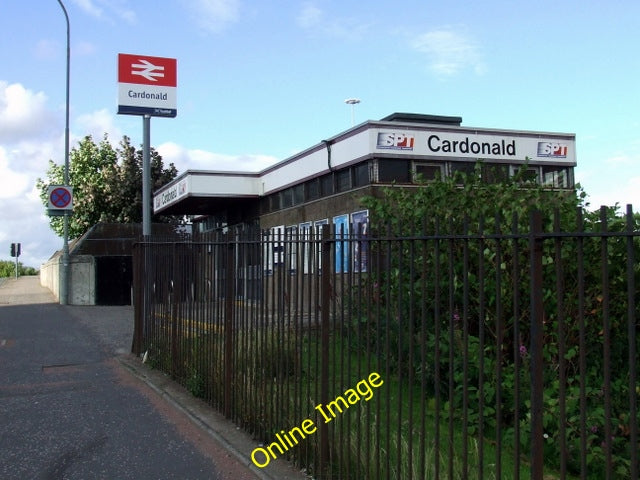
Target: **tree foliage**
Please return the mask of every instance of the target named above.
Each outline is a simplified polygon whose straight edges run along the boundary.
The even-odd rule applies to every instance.
[[[15,261],[0,260],[0,278],[5,277],[11,277],[15,276]],[[20,262],[18,262],[18,276],[33,275],[37,275],[38,271],[32,267],[26,267]]]
[[[73,213],[69,219],[69,238],[76,238],[82,235],[93,225],[100,222],[129,223],[140,223],[142,219],[142,167],[143,151],[132,146],[128,137],[124,136],[117,149],[113,147],[106,134],[100,142],[96,143],[90,135],[84,137],[70,153],[69,182],[74,194]],[[177,170],[172,163],[165,167],[162,158],[155,149],[151,148],[150,154],[151,172],[151,188],[154,190],[173,180],[177,174]],[[50,185],[64,185],[64,165],[59,165],[50,160],[45,179],[38,179],[37,184],[43,204],[48,205],[47,190]],[[50,226],[59,236],[63,236],[63,217],[50,217]],[[167,222],[172,220],[166,217],[155,216],[153,222]]]

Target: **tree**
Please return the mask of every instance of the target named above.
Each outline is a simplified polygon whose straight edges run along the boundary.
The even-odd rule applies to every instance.
[[[7,277],[13,277],[15,274],[15,261],[10,261],[0,260],[0,278]],[[20,262],[18,262],[18,276],[33,275],[37,275],[38,271],[32,267],[26,267]]]
[[[137,223],[142,222],[142,150],[137,150],[131,145],[128,137],[124,136],[118,148],[114,149],[105,133],[101,142],[97,145],[90,135],[84,137],[70,153],[69,182],[74,194],[73,214],[69,217],[69,238],[76,238],[82,235],[93,225],[100,222]],[[156,189],[174,179],[178,171],[172,163],[165,169],[161,157],[155,149],[151,148],[150,156],[152,189]],[[45,180],[38,179],[37,184],[43,204],[48,205],[47,190],[50,185],[64,185],[64,167],[50,160]],[[63,217],[50,217],[50,226],[59,236],[63,235]],[[152,219],[157,222],[169,222],[174,220],[167,217],[157,216]]]

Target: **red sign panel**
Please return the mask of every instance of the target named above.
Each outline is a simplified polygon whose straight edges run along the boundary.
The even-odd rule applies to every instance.
[[[118,54],[118,83],[138,84],[171,87],[177,87],[177,63],[176,59],[169,58],[126,54]]]

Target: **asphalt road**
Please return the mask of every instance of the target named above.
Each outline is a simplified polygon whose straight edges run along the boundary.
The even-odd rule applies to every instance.
[[[40,291],[25,279],[7,282],[0,287],[0,478],[5,479],[255,479],[254,475],[178,412],[159,398],[149,387],[126,372],[114,356],[122,353],[122,347],[105,341],[109,327],[108,315],[127,314],[127,310],[108,310],[100,308],[60,306],[47,291]],[[93,328],[90,323],[100,324],[102,330]],[[128,335],[121,335],[124,341],[130,341]]]

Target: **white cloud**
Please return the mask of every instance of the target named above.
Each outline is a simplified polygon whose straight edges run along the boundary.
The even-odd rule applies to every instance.
[[[297,18],[298,25],[304,28],[313,28],[320,24],[323,20],[324,15],[322,11],[314,5],[307,2],[303,7],[300,13]]]
[[[640,209],[640,176],[619,179],[615,188],[608,188],[605,186],[601,186],[597,183],[594,184],[592,189],[586,191],[588,195],[587,200],[589,203],[589,210],[597,210],[601,205],[614,206],[617,202],[622,212],[625,212],[627,204],[632,204],[634,211],[639,213]]]
[[[296,18],[296,23],[302,28],[312,33],[333,38],[346,39],[360,39],[370,30],[371,24],[362,22],[361,18],[348,18],[335,15],[326,16],[324,12],[311,2],[307,2],[303,6]]]
[[[442,76],[452,76],[470,67],[477,74],[483,74],[486,70],[479,45],[467,34],[451,27],[442,27],[417,36],[411,42],[411,46],[417,51],[426,55],[429,69],[436,74]]]
[[[91,135],[94,141],[101,141],[106,132],[111,143],[118,143],[122,137],[122,132],[115,124],[115,118],[107,108],[81,115],[74,122],[77,127],[77,130],[82,132],[83,139],[87,135]]]
[[[19,196],[29,187],[29,179],[27,174],[17,172],[9,167],[9,159],[6,150],[0,145],[0,199],[5,199]]]
[[[96,51],[96,46],[90,42],[82,41],[73,46],[73,55],[77,57],[78,56],[88,56],[94,54]]]
[[[633,155],[625,153],[621,153],[604,159],[604,163],[614,166],[619,166],[621,167],[627,165],[638,165],[640,161],[640,154]]]
[[[198,149],[188,149],[172,142],[168,142],[158,146],[157,150],[163,158],[163,162],[165,166],[170,163],[174,163],[180,174],[188,170],[237,171],[242,171],[257,172],[275,163],[279,160],[272,156],[255,154],[235,155],[229,155],[210,152]]]
[[[60,50],[60,46],[59,42],[51,40],[46,39],[42,39],[36,43],[35,50],[35,54],[36,58],[44,60],[52,60],[57,58]]]
[[[137,16],[134,10],[128,6],[128,0],[73,0],[76,5],[87,14],[93,17],[110,22],[113,22],[112,17],[114,16],[121,20],[134,25],[137,21]]]
[[[205,31],[211,33],[218,33],[225,29],[228,25],[237,21],[239,17],[240,4],[239,0],[183,0],[193,17],[198,26]]]
[[[5,243],[10,242],[19,242],[23,244],[21,260],[23,264],[38,268],[41,262],[49,258],[54,251],[60,248],[60,244],[48,225],[48,219],[44,216],[45,210],[35,189],[36,178],[45,176],[49,159],[53,159],[60,163],[64,157],[63,148],[63,133],[61,113],[51,111],[47,105],[47,97],[41,92],[36,93],[19,84],[11,84],[0,80],[0,196],[2,208],[0,208],[0,240]],[[0,253],[0,258],[4,259],[4,255]]]
[[[0,143],[16,143],[25,138],[50,130],[53,119],[52,114],[46,108],[47,96],[42,92],[34,92],[26,89],[20,84],[10,84],[0,80]]]
[[[83,11],[91,16],[98,18],[102,18],[104,12],[102,8],[97,5],[93,0],[73,0],[76,5]]]

